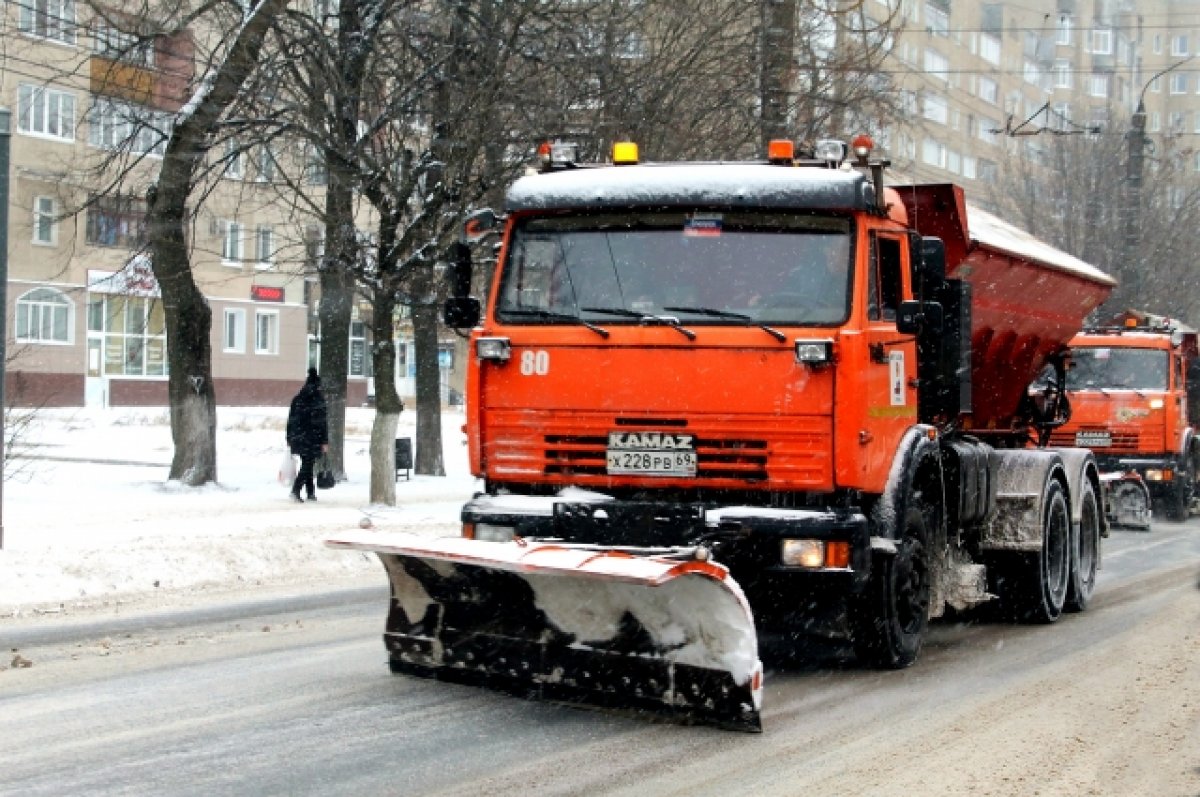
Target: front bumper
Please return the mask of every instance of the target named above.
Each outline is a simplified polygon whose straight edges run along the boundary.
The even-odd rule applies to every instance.
[[[461,514],[466,534],[473,529],[512,529],[513,536],[627,551],[632,555],[698,551],[728,567],[753,604],[767,600],[792,602],[817,593],[857,592],[863,588],[870,573],[871,547],[867,518],[859,511],[840,509],[780,509],[750,506],[715,506],[696,503],[651,502],[616,500],[603,495],[574,490],[558,496],[481,496],[466,504]],[[805,540],[848,544],[848,561],[837,567],[806,567],[784,564],[782,557],[783,540]]]

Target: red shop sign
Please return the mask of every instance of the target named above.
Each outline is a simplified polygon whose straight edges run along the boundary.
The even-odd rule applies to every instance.
[[[251,299],[259,301],[284,302],[284,289],[281,287],[275,287],[256,285],[251,285]]]

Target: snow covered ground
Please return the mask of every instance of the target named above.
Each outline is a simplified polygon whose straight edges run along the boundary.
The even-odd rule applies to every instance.
[[[42,409],[13,450],[17,457],[2,495],[3,544],[0,550],[0,617],[82,613],[140,604],[173,602],[200,593],[256,592],[287,587],[315,588],[319,584],[386,586],[386,579],[375,555],[326,548],[322,542],[327,535],[353,527],[368,516],[375,528],[435,535],[457,535],[459,508],[478,486],[468,473],[461,412],[443,414],[444,456],[448,476],[399,478],[396,507],[368,504],[368,443],[374,410],[348,409],[345,465],[349,480],[319,494],[316,503],[295,504],[277,478],[284,445],[285,408],[223,408],[218,408],[218,483],[194,489],[166,479],[173,450],[166,408]],[[405,410],[396,435],[414,438],[415,413]]]

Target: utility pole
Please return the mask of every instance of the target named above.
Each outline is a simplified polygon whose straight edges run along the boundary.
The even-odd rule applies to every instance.
[[[0,414],[6,421],[5,378],[7,352],[6,339],[8,260],[8,224],[11,127],[11,110],[5,107],[0,107]],[[6,457],[5,444],[5,437],[7,433],[7,423],[0,423],[0,549],[3,548],[4,529],[3,522],[3,487]]]
[[[1142,195],[1144,159],[1146,140],[1145,134],[1146,112],[1143,100],[1139,100],[1139,104],[1131,119],[1131,126],[1127,136],[1126,206],[1125,210],[1122,267],[1125,272],[1128,297],[1131,303],[1139,304],[1143,263],[1141,257]]]

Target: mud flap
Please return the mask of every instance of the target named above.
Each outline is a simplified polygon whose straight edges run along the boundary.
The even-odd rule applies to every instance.
[[[373,551],[380,557],[391,581],[392,597],[384,639],[394,671],[474,684],[531,697],[609,707],[646,710],[678,720],[700,722],[743,731],[760,732],[762,673],[753,618],[741,589],[720,564],[692,559],[641,555],[553,543],[488,542],[457,538],[428,538],[396,533],[349,532],[325,542],[330,547]]]

